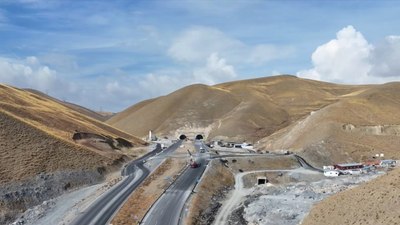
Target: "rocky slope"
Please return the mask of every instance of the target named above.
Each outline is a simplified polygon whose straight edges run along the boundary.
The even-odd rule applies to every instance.
[[[135,146],[143,146],[144,142],[133,136],[94,119],[43,95],[37,95],[32,92],[4,85],[0,85],[0,198],[0,223],[10,222],[19,213],[32,206],[39,204],[45,200],[58,195],[68,190],[87,184],[99,182],[107,172],[119,168],[128,157],[121,151],[117,149],[98,147],[101,143],[95,146],[75,143],[72,138],[75,131],[95,133],[111,139],[118,137],[130,142]]]
[[[386,158],[392,158],[399,159],[400,153],[397,148],[400,143],[400,114],[398,113],[400,109],[400,83],[389,83],[387,84],[373,86],[361,92],[357,91],[353,93],[341,96],[336,102],[311,113],[307,116],[278,131],[272,135],[260,140],[259,147],[266,150],[283,149],[289,149],[300,153],[317,165],[327,165],[332,163],[358,161],[362,161],[370,158],[377,154],[383,153]]]
[[[323,224],[330,225],[343,224],[366,225],[377,225],[400,224],[400,215],[398,210],[400,207],[400,169],[397,169],[374,180],[357,187],[353,188],[332,196],[326,199],[314,206],[310,213],[303,222],[302,225],[316,225]]]

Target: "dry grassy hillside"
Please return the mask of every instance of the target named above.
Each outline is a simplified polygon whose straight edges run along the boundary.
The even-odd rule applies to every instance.
[[[326,199],[314,206],[310,213],[303,222],[302,225],[318,225],[322,224],[329,225],[345,224],[364,225],[396,225],[400,224],[400,216],[399,212],[400,206],[400,169],[396,169],[381,177],[357,187],[332,196]]]
[[[165,96],[145,102],[140,103],[118,114],[106,122],[125,131],[143,136],[147,134],[149,130],[153,130],[158,134],[175,134],[176,130],[184,128],[195,128],[199,127],[204,128],[208,126],[223,116],[228,113],[240,103],[229,91],[223,90],[217,88],[204,85],[192,85]]]
[[[367,87],[338,85],[297,78],[293,76],[278,76],[257,79],[240,81],[221,84],[215,86],[197,85],[192,85],[179,90],[168,95],[137,104],[111,118],[108,123],[128,132],[144,137],[150,129],[161,135],[176,135],[183,132],[194,132],[204,133],[209,139],[214,138],[255,141],[267,136],[312,112],[337,101],[339,96],[361,90]]]
[[[96,112],[89,109],[76,104],[64,101],[59,100],[41,92],[33,89],[23,89],[30,92],[36,95],[43,97],[43,98],[52,100],[65,106],[71,109],[89,117],[96,119],[103,122],[112,117],[113,113],[101,112]]]
[[[64,141],[22,121],[7,113],[0,111],[0,136],[1,140],[0,145],[0,157],[1,161],[0,168],[0,184],[5,184],[14,181],[21,181],[27,178],[31,178],[43,172],[45,173],[63,170],[90,170],[113,164],[112,158],[105,157],[74,144]]]
[[[370,87],[362,92],[358,92],[341,96],[335,103],[325,107],[310,114],[304,118],[260,141],[259,147],[266,150],[287,149],[299,152],[315,163],[320,165],[348,161],[361,161],[371,157],[376,154],[380,153],[384,153],[387,158],[400,158],[400,153],[397,148],[400,144],[400,114],[398,113],[400,109],[400,83],[391,83]]]
[[[2,164],[1,177],[0,176],[1,183],[28,178],[33,174],[40,172],[51,172],[66,169],[83,169],[99,167],[110,165],[116,160],[119,161],[123,157],[122,153],[115,151],[103,151],[78,145],[72,141],[72,136],[75,130],[90,132],[116,137],[121,137],[130,140],[136,145],[144,144],[144,142],[127,133],[111,127],[97,120],[84,115],[49,98],[47,98],[43,95],[37,95],[32,92],[19,89],[4,85],[0,85],[0,110],[1,116],[0,155]]]
[[[65,104],[45,95],[0,84],[0,224],[10,223],[22,212],[49,199],[56,197],[71,189],[101,181],[107,172],[118,169],[128,157],[123,152],[129,152],[134,154],[136,150],[129,149],[132,143],[136,146],[144,144],[140,139],[110,126],[92,117],[93,112],[86,110],[82,107]],[[112,141],[116,141],[118,148],[111,143],[101,142],[101,138]],[[78,138],[76,144],[72,139],[73,135]],[[79,135],[74,135],[76,130],[80,131]]]

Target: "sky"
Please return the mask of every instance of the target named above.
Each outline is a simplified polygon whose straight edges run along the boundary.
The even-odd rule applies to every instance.
[[[345,84],[383,83],[400,80],[400,1],[339,0],[323,1],[311,0],[307,1],[227,0],[214,1],[208,0],[112,0],[0,0],[0,82],[22,88],[34,88],[62,100],[79,104],[94,110],[118,112],[140,101],[164,95],[191,84],[200,83],[211,85],[223,82],[284,74],[291,74],[299,77]]]

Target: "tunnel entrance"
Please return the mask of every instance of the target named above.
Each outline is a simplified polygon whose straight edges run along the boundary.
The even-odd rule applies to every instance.
[[[184,140],[188,137],[187,136],[183,134],[182,135],[181,134],[179,138],[180,140]]]
[[[199,134],[195,136],[197,137],[194,139],[198,140],[202,140],[203,139],[203,135]]]
[[[268,179],[265,177],[257,177],[257,185],[262,185],[268,183]]]

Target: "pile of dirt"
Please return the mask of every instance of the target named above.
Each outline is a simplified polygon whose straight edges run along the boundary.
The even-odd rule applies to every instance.
[[[330,225],[343,224],[366,225],[385,225],[389,224],[396,225],[400,224],[400,217],[398,209],[400,208],[400,169],[396,169],[374,180],[356,187],[332,196],[322,201],[312,208],[311,212],[309,214],[304,220],[302,225],[316,225],[323,224]]]

